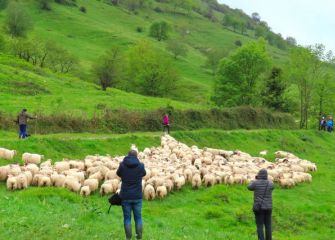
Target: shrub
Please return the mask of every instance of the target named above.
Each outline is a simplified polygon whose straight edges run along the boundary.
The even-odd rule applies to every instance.
[[[242,46],[242,42],[240,40],[236,40],[235,43],[236,46],[241,47]]]
[[[137,28],[136,26],[136,30],[138,33],[142,33],[144,31],[143,27],[139,26]]]
[[[86,7],[82,6],[78,9],[82,12],[84,13],[88,12],[87,11]]]
[[[156,7],[155,6],[154,11],[158,13],[162,13],[163,11],[160,7]]]

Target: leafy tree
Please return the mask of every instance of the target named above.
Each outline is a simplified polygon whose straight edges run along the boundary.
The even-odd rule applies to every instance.
[[[103,91],[105,91],[109,87],[115,87],[121,79],[122,75],[123,58],[120,49],[116,47],[115,47],[110,50],[105,55],[101,57],[93,67],[93,71],[97,77],[99,81],[99,83]]]
[[[8,0],[0,0],[0,11],[6,8],[8,4]]]
[[[273,109],[279,111],[284,111],[285,109],[285,103],[284,94],[286,89],[286,85],[284,83],[282,79],[282,69],[276,67],[272,68],[272,69],[270,77],[266,79],[265,86],[262,92],[262,97],[263,105],[271,109]]]
[[[132,91],[137,92],[141,94],[152,96],[166,96],[175,90],[178,78],[179,78],[169,58],[158,51],[152,48],[148,42],[141,42],[130,51],[129,56],[129,80],[128,89]]]
[[[259,14],[260,13],[255,12],[253,13],[252,14],[252,19],[256,22],[260,22],[261,18]]]
[[[207,54],[207,58],[205,66],[210,69],[211,69],[212,73],[213,77],[214,76],[218,68],[219,63],[221,59],[222,59],[228,55],[227,51],[223,49],[211,49]]]
[[[291,37],[287,37],[286,40],[288,43],[289,44],[293,46],[296,46],[297,44],[297,42],[295,38]]]
[[[215,92],[213,99],[217,105],[233,106],[242,105],[249,105],[256,101],[256,93],[255,88],[257,81],[262,73],[264,73],[270,61],[266,48],[265,40],[261,39],[256,42],[249,43],[238,49],[231,55],[227,58],[223,59],[220,63],[217,75],[217,80],[215,86]]]
[[[29,16],[25,11],[23,7],[18,2],[12,1],[9,5],[7,11],[7,15],[5,21],[5,28],[9,34],[10,34],[14,37],[25,37],[27,33],[32,27],[33,26],[31,20]]]
[[[185,57],[187,54],[187,48],[185,44],[180,40],[176,39],[172,39],[174,40],[169,40],[167,43],[167,50],[173,53],[174,54],[174,58],[177,59],[179,55]]]
[[[263,26],[259,25],[257,25],[255,29],[255,37],[259,38],[260,37],[265,37],[267,35],[267,31]]]
[[[163,21],[159,22],[155,22],[151,25],[150,30],[150,31],[149,35],[154,38],[155,38],[159,41],[168,39],[169,26],[167,22]]]

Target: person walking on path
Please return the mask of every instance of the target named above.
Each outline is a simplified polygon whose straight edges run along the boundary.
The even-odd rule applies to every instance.
[[[169,115],[166,113],[163,118],[163,130],[165,133],[167,129],[168,133],[169,135],[170,133],[170,124]]]
[[[22,139],[26,138],[28,136],[27,131],[27,127],[28,119],[35,119],[35,118],[30,116],[27,112],[27,109],[24,109],[18,114],[16,122],[19,126],[19,138]]]
[[[264,240],[264,233],[263,228],[265,224],[265,232],[266,240],[272,240],[272,225],[271,221],[272,215],[272,193],[274,186],[272,182],[268,180],[268,174],[266,169],[261,169],[258,173],[255,180],[251,182],[248,186],[249,191],[254,191],[254,198],[253,211],[254,211],[257,228],[258,240]]]
[[[122,184],[121,186],[120,197],[122,200],[122,207],[124,219],[124,227],[126,238],[128,240],[132,239],[131,213],[133,212],[135,223],[136,239],[142,239],[143,226],[142,219],[142,179],[146,174],[145,168],[143,163],[141,163],[137,157],[137,150],[131,150],[121,163],[117,171],[117,175],[121,178]]]
[[[332,132],[333,130],[333,121],[332,117],[329,117],[327,121],[327,130],[328,132]]]

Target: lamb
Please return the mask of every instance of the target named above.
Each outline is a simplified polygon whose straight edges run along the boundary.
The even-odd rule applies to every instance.
[[[91,192],[93,192],[97,190],[99,186],[99,181],[96,179],[86,179],[84,182],[83,186],[89,186]]]
[[[50,187],[51,185],[51,181],[50,177],[46,176],[41,176],[38,180],[38,186],[41,187]]]
[[[195,174],[192,178],[192,188],[196,189],[200,187],[201,185],[201,179],[200,174]]]
[[[159,197],[161,199],[167,196],[167,190],[166,186],[159,186],[158,188],[157,186],[156,194],[157,192],[157,197]]]
[[[13,159],[17,152],[16,150],[9,150],[4,148],[0,148],[0,159],[11,160]]]
[[[153,186],[149,184],[147,185],[146,186],[144,190],[144,198],[147,200],[153,200],[156,196],[155,190]]]
[[[90,187],[88,186],[83,186],[82,188],[81,186],[80,195],[83,196],[89,196],[91,193]]]
[[[18,175],[16,178],[17,189],[24,189],[28,187],[28,185],[27,174],[26,176],[23,172],[22,174]]]
[[[44,155],[35,154],[27,153],[23,153],[22,157],[22,161],[26,164],[32,163],[36,164],[40,164],[43,159],[44,159]]]

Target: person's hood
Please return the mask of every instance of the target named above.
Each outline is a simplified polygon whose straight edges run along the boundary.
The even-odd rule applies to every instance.
[[[259,179],[267,180],[268,178],[268,174],[266,169],[262,169],[258,172],[257,177]]]
[[[140,163],[137,157],[135,156],[126,156],[123,161],[123,164],[129,168],[135,168],[139,166],[140,164]]]

